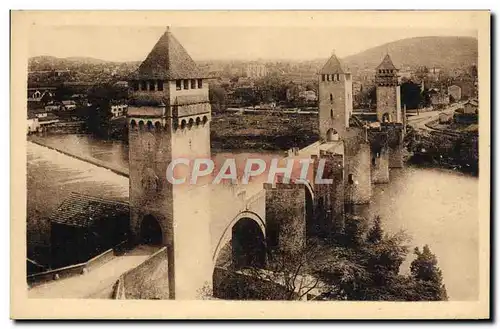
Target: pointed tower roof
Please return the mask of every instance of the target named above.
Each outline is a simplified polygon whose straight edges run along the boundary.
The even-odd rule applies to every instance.
[[[319,74],[335,74],[339,73],[340,74],[344,74],[345,72],[340,61],[335,54],[336,53],[333,53],[329,60],[326,63],[320,71]]]
[[[160,38],[147,57],[141,64],[133,76],[138,79],[155,79],[172,80],[181,79],[202,78],[202,74],[196,64],[185,49],[168,29]]]
[[[393,63],[391,57],[390,59],[390,55],[387,53],[379,66],[376,68],[377,70],[382,69],[396,70],[397,69]]]

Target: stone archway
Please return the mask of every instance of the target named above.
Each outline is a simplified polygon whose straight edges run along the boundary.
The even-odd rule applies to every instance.
[[[252,219],[244,217],[237,221],[232,228],[231,248],[232,250],[232,263],[235,268],[250,267],[262,268],[265,264],[265,257],[266,253],[265,238],[260,226]]]
[[[389,113],[384,113],[382,116],[382,120],[380,120],[384,123],[388,123],[391,122],[391,118]]]
[[[150,215],[146,215],[143,219],[141,223],[141,243],[151,245],[162,245],[163,241],[163,236],[161,227],[158,221],[154,216]]]
[[[335,129],[331,128],[327,130],[327,141],[334,141],[339,139],[338,133]]]

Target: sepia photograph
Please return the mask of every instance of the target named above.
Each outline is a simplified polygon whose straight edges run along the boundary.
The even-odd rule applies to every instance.
[[[89,317],[170,317],[169,309],[185,301],[180,317],[188,317],[191,302],[206,308],[201,317],[260,317],[292,318],[311,315],[319,318],[366,317],[381,308],[383,318],[487,318],[489,309],[490,49],[489,11],[435,12],[116,12],[11,12],[12,141],[13,165],[11,250],[13,317],[62,317],[66,316]]]

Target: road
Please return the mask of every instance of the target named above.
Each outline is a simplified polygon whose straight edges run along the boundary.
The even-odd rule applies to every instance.
[[[454,111],[460,107],[460,103],[456,103],[458,104],[454,104],[443,110],[440,110],[424,112],[419,113],[419,115],[409,116],[408,119],[408,124],[414,128],[418,130],[431,130],[426,124],[434,120],[438,119],[440,113],[452,114]]]
[[[107,297],[107,292],[111,293],[111,288],[121,275],[129,270],[138,266],[157,250],[158,248],[147,246],[139,246],[122,255],[116,256],[112,259],[99,267],[85,274],[74,276],[59,280],[52,281],[34,287],[28,290],[28,298],[100,298]]]

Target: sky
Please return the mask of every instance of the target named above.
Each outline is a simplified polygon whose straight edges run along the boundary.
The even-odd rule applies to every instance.
[[[316,27],[250,27],[246,26],[230,27],[170,27],[171,31],[185,48],[194,60],[277,60],[281,59],[292,60],[308,60],[324,58],[335,52],[340,58],[357,53],[367,49],[400,39],[423,36],[462,36],[477,37],[476,30],[445,29],[401,28]],[[145,58],[156,42],[165,31],[166,27],[110,26],[36,26],[31,27],[29,35],[29,57],[44,55],[60,57],[90,57],[113,61],[141,61]]]

